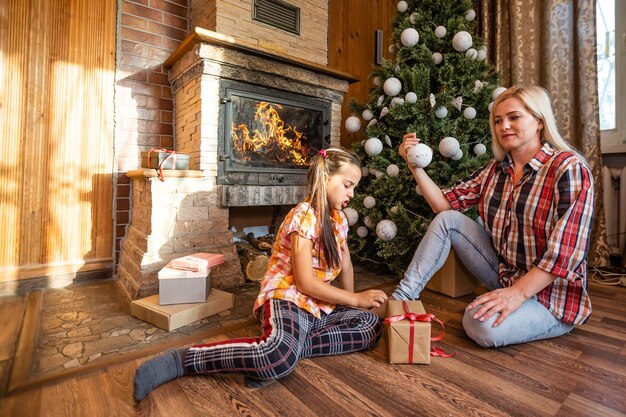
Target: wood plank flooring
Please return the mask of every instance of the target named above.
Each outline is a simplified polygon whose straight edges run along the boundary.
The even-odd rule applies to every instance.
[[[75,377],[13,393],[0,400],[0,415],[4,417],[39,416],[181,416],[519,416],[626,416],[626,288],[602,286],[591,282],[590,290],[595,311],[588,323],[578,327],[570,334],[559,338],[495,349],[480,348],[465,335],[460,322],[463,309],[472,296],[453,299],[427,290],[422,297],[426,310],[435,314],[446,324],[446,336],[437,346],[457,354],[452,358],[433,358],[431,365],[391,365],[387,363],[386,344],[384,338],[373,350],[349,355],[302,360],[291,375],[262,389],[251,390],[244,387],[241,376],[234,374],[211,376],[187,376],[161,386],[137,405],[132,398],[134,371],[148,356]],[[210,341],[256,334],[259,327],[255,325],[204,340]]]

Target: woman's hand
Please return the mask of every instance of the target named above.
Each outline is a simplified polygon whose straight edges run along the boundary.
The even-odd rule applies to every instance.
[[[379,307],[385,303],[388,297],[387,294],[382,291],[378,290],[366,290],[366,291],[355,293],[355,307],[367,309]]]
[[[420,139],[416,137],[416,133],[408,133],[403,136],[403,141],[400,146],[399,149],[399,153],[402,158],[408,163],[407,158],[407,153],[408,149],[417,144],[420,142]]]
[[[475,313],[472,318],[482,321],[486,320],[498,312],[500,314],[493,324],[494,328],[504,321],[507,317],[521,306],[527,299],[520,290],[513,286],[511,287],[497,289],[479,296],[466,307],[466,310],[471,310],[479,306],[481,306]]]

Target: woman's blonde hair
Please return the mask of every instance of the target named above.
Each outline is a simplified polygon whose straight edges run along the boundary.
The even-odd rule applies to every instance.
[[[498,105],[503,101],[509,98],[515,97],[521,100],[524,104],[526,108],[535,118],[543,123],[541,135],[541,139],[549,143],[555,148],[559,150],[570,150],[576,152],[574,148],[566,142],[557,130],[556,123],[552,109],[550,95],[544,88],[537,86],[514,86],[509,88],[498,96],[495,100],[490,115],[490,126],[492,137],[492,149],[495,159],[501,161],[506,157],[507,151],[503,148],[496,135],[495,130],[495,111]]]
[[[326,178],[336,174],[345,164],[352,164],[360,168],[362,163],[355,154],[339,148],[330,148],[321,151],[312,158],[307,174],[308,186],[307,200],[315,212],[318,220],[318,233],[323,252],[328,265],[335,268],[340,266],[340,250],[334,233],[329,204],[326,191]]]

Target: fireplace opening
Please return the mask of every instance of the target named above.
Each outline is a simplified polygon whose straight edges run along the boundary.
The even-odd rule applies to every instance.
[[[320,149],[327,148],[330,144],[330,102],[312,97],[229,80],[222,80],[221,85],[220,141],[219,149],[218,184],[255,185],[301,185],[306,183],[306,171],[312,158]]]

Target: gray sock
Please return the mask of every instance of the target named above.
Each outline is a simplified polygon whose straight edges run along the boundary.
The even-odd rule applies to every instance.
[[[168,351],[162,355],[145,362],[136,370],[134,385],[134,397],[136,401],[140,401],[148,395],[154,389],[164,383],[181,376],[185,373],[184,362],[188,348],[182,348],[180,349],[173,349]]]

